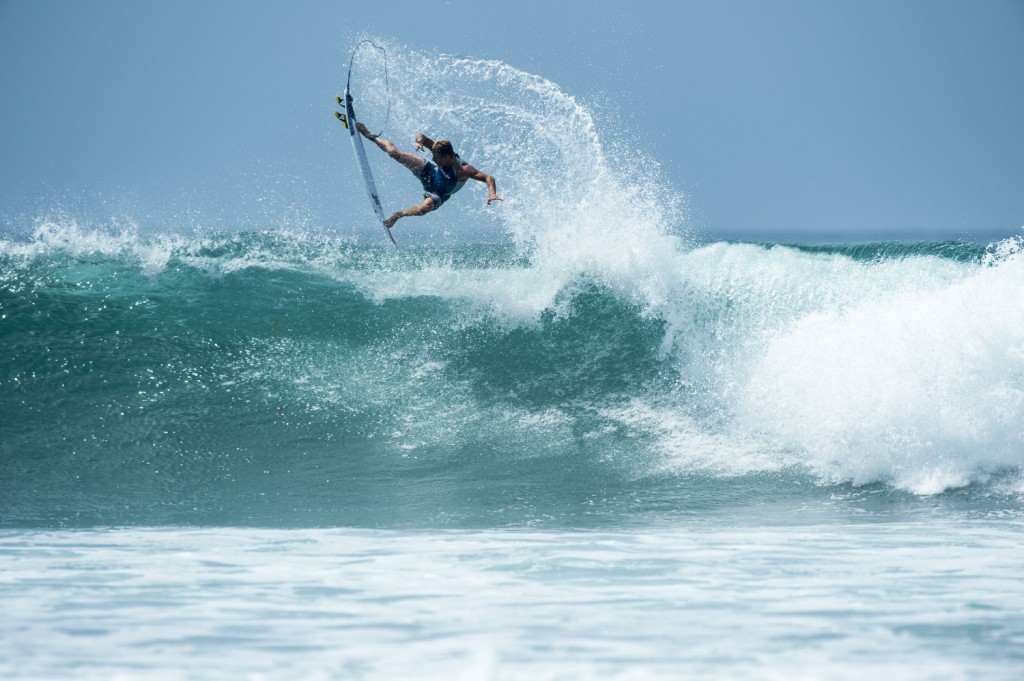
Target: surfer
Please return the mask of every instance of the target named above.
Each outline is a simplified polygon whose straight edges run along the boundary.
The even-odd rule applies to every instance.
[[[496,194],[496,183],[493,177],[464,162],[454,151],[450,141],[441,139],[435,141],[421,133],[416,136],[416,150],[429,149],[432,153],[432,162],[415,155],[400,151],[392,142],[373,134],[360,122],[355,126],[359,132],[391,157],[413,172],[423,185],[424,199],[421,203],[396,212],[383,222],[389,231],[398,219],[408,216],[420,216],[437,209],[465,184],[470,179],[486,183],[489,193],[486,203],[503,200]]]

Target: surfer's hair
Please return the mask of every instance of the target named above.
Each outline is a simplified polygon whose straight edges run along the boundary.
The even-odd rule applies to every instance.
[[[431,151],[440,156],[455,156],[454,151],[451,141],[444,139],[438,139],[432,144]]]

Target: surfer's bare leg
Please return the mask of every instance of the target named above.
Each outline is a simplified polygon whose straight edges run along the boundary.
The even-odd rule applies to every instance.
[[[391,229],[397,220],[403,217],[414,216],[421,216],[434,210],[434,200],[428,197],[420,204],[396,212],[383,222],[386,228]]]
[[[422,168],[425,163],[424,159],[416,155],[400,151],[391,141],[372,134],[362,123],[357,123],[357,130],[365,137],[372,142],[391,157],[416,174]]]

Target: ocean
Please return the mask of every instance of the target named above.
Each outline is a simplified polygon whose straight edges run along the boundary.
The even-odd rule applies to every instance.
[[[470,186],[435,215],[400,221],[393,248],[375,228],[352,167],[346,230],[273,223],[248,231],[56,215],[29,221],[0,238],[0,673],[9,679],[860,679],[1019,679],[1024,665],[1024,258],[1022,239],[800,243],[720,240],[679,227],[687,208],[642,158],[599,129],[587,108],[542,79],[499,63],[423,56],[391,47],[392,134],[399,138],[426,121],[467,140],[465,156],[496,176],[505,202],[488,208]],[[413,198],[414,186],[377,157],[386,206]],[[426,112],[403,109],[403,92],[430,85],[451,95]],[[624,157],[646,171],[620,173]],[[520,142],[500,148],[488,134]]]

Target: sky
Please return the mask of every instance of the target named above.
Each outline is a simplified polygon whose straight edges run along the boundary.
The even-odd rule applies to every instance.
[[[1024,217],[1024,0],[699,1],[554,3],[384,0],[362,6],[343,1],[189,0],[0,0],[0,228],[9,232],[50,211],[134,215],[138,220],[187,224],[196,214],[232,230],[264,225],[254,213],[295,215],[326,223],[339,208],[339,187],[347,171],[330,102],[342,86],[349,52],[361,36],[379,36],[416,50],[499,60],[552,81],[579,101],[617,112],[597,124],[622,126],[622,134],[661,167],[670,191],[685,195],[689,228],[714,237],[763,239],[986,238],[1021,233]]]

